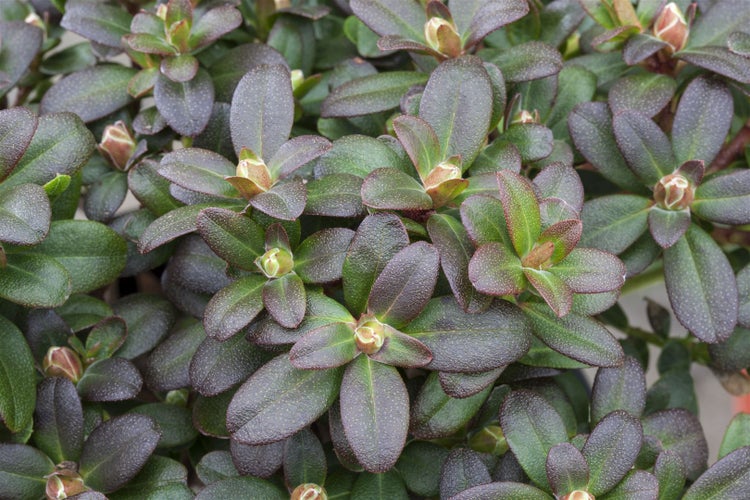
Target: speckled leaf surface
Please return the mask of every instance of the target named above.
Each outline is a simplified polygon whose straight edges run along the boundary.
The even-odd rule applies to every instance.
[[[644,72],[625,77],[617,81],[609,91],[609,106],[614,114],[629,109],[638,111],[650,117],[654,116],[667,105],[674,95],[677,85],[675,81],[669,76]],[[675,150],[679,161],[681,157],[675,144]]]
[[[263,290],[267,280],[264,276],[257,275],[249,275],[239,279],[227,287],[223,288],[210,299],[206,307],[203,320],[204,327],[207,335],[221,341],[228,339],[244,329],[263,309]]]
[[[685,468],[685,473],[688,479],[694,480],[705,470],[708,456],[708,445],[701,424],[695,415],[684,409],[679,408],[660,411],[644,417],[641,420],[644,436],[656,438],[661,449],[675,452],[681,459]]]
[[[36,498],[44,495],[46,482],[44,476],[53,472],[55,464],[42,452],[30,446],[22,444],[0,443],[0,495],[7,498]]]
[[[599,369],[595,377],[591,402],[591,419],[595,423],[614,410],[623,410],[635,417],[640,417],[645,407],[646,387],[645,374],[639,362],[631,356],[626,356],[621,366]]]
[[[750,486],[750,447],[742,447],[725,456],[713,465],[694,482],[682,498],[689,500],[697,500],[706,498],[719,497],[730,498],[734,496],[742,497]]]
[[[450,453],[444,463],[441,471],[440,488],[441,498],[450,498],[459,493],[475,486],[490,483],[492,479],[486,466],[483,462],[479,453],[467,448],[454,448]]]
[[[478,247],[468,263],[467,269],[470,282],[477,291],[485,294],[499,296],[520,294],[528,284],[523,271],[521,260],[513,253],[499,243],[491,242]]]
[[[284,455],[283,464],[286,483],[292,487],[302,484],[311,483],[321,485],[325,483],[327,469],[326,458],[322,444],[316,435],[308,429],[304,429],[284,441]]]
[[[581,215],[584,229],[580,245],[584,247],[594,247],[611,253],[620,254],[638,239],[648,229],[648,210],[652,202],[644,197],[632,195],[612,195],[591,200],[585,204]]]
[[[87,401],[100,402],[121,401],[133,398],[140,392],[143,384],[143,379],[138,369],[129,361],[123,358],[110,358],[97,361],[90,365],[86,370],[76,386],[78,393],[82,400]]]
[[[37,117],[28,108],[20,107],[0,110],[0,156],[0,179],[7,177],[13,170],[18,162],[21,158],[32,139],[37,126]]]
[[[412,86],[424,84],[427,80],[428,75],[424,73],[408,71],[392,71],[379,73],[358,78],[334,88],[322,104],[321,117],[350,117],[390,110],[399,106],[401,98]]]
[[[2,59],[0,57],[0,72],[3,76],[0,86],[0,96],[3,96],[12,89],[22,77],[33,61],[42,45],[44,34],[42,30],[37,27],[25,22],[0,20],[0,29],[3,33]]]
[[[523,257],[529,253],[541,232],[541,223],[538,202],[530,183],[524,178],[517,174],[507,171],[502,171],[497,174],[500,198],[502,202],[509,235],[518,256]]]
[[[353,0],[350,7],[358,17],[375,32],[383,36],[388,35],[401,35],[409,37],[414,40],[423,40],[422,27],[426,21],[426,17],[422,8],[414,2],[405,2],[398,0]]]
[[[211,116],[214,102],[214,88],[211,78],[205,70],[199,69],[195,77],[187,82],[174,82],[163,75],[159,76],[154,87],[154,95],[157,109],[167,122],[171,128],[181,135],[194,137],[201,133],[206,127]]]
[[[556,496],[563,496],[575,490],[581,490],[587,487],[589,480],[589,467],[583,455],[573,444],[567,443],[560,443],[551,448],[547,457],[546,466],[547,477],[552,491]]]
[[[483,59],[490,61],[499,67],[507,82],[523,82],[542,78],[557,74],[562,69],[563,63],[560,53],[553,47],[548,44],[537,41],[532,41],[503,50],[493,49],[486,50],[480,53]]]
[[[266,361],[268,356],[257,347],[246,340],[244,335],[237,335],[223,342],[208,337],[199,345],[190,363],[189,371],[190,377],[190,385],[200,394],[207,397],[218,395],[238,383],[243,381]]]
[[[625,411],[617,410],[601,419],[591,432],[582,450],[582,454],[588,464],[590,472],[587,490],[593,495],[598,496],[611,490],[625,475],[633,466],[641,448],[643,437],[643,433],[640,422]]]
[[[6,266],[0,270],[0,298],[29,307],[56,307],[62,305],[71,293],[71,277],[67,270],[53,258],[44,255],[8,254]]]
[[[33,184],[23,184],[0,192],[0,242],[4,242],[19,245],[33,245],[41,242],[49,231],[51,215],[51,210],[48,197],[43,187]]]
[[[638,111],[630,110],[624,110],[615,115],[613,119],[613,128],[619,149],[634,173],[648,186],[652,186],[663,177],[673,172],[678,165],[669,140],[663,131],[649,118]]]
[[[750,171],[743,169],[731,169],[709,178],[698,187],[695,192],[695,199],[690,209],[700,217],[713,222],[732,225],[747,224],[750,220]]]
[[[293,366],[302,369],[315,369],[332,368],[344,365],[359,355],[355,341],[353,325],[339,322],[335,322],[312,330],[296,342],[290,353],[290,360]]]
[[[368,207],[376,209],[409,210],[426,210],[433,207],[433,201],[421,183],[408,174],[392,168],[382,168],[374,171],[364,179],[361,190],[362,202]]]
[[[197,148],[183,148],[165,155],[160,162],[159,174],[175,184],[192,191],[209,195],[230,198],[239,198],[239,193],[224,177],[235,175],[235,165],[222,156],[211,151]]]
[[[20,330],[12,323],[0,314],[0,345],[4,346],[0,351],[0,418],[11,432],[21,432],[31,424],[36,400],[36,384],[34,372],[34,362],[31,351]]]

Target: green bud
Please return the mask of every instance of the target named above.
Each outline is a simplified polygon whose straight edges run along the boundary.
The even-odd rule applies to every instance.
[[[326,491],[323,487],[313,483],[306,483],[298,486],[294,489],[289,500],[327,500],[327,495]]]
[[[483,453],[487,453],[499,456],[507,452],[509,448],[507,441],[500,427],[496,425],[491,425],[483,428],[471,437],[469,441],[469,446],[474,450]]]
[[[303,71],[298,69],[294,69],[290,73],[291,82],[293,91],[297,89],[304,81],[305,79]]]
[[[457,32],[455,25],[449,21],[440,17],[432,17],[424,24],[424,35],[428,45],[437,52],[451,58],[458,57],[462,52],[462,45],[460,37]]]
[[[359,350],[366,354],[376,354],[382,347],[386,337],[384,325],[374,317],[370,315],[363,315],[354,331],[356,345]]]
[[[81,378],[83,371],[82,363],[78,355],[71,349],[67,347],[54,346],[49,348],[43,360],[42,365],[45,375],[49,377],[56,376],[66,378],[75,383]]]
[[[277,278],[291,272],[294,266],[292,255],[285,250],[278,248],[272,248],[256,259],[255,263],[267,278]]]
[[[236,175],[224,178],[236,188],[245,199],[250,199],[257,195],[270,189],[273,183],[270,173],[264,161],[250,150],[243,148],[240,154],[240,160],[236,168]]]

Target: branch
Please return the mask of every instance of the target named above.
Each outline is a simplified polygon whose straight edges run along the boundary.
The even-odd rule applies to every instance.
[[[707,171],[707,173],[715,172],[727,167],[735,158],[743,152],[745,148],[750,142],[750,121],[748,121],[737,133],[731,141],[723,146]]]

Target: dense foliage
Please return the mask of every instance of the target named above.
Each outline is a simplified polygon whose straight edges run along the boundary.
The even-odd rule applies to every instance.
[[[717,461],[709,457],[690,371],[693,362],[710,367],[730,393],[750,393],[750,100],[750,0],[637,0],[168,0],[0,0],[0,498],[291,498],[614,499],[742,498],[750,488],[750,418],[742,413],[728,427]],[[620,296],[663,279],[670,303],[643,302],[652,329],[632,327],[618,302]],[[658,352],[658,380],[647,388],[649,353]],[[593,387],[581,374],[596,366]]]

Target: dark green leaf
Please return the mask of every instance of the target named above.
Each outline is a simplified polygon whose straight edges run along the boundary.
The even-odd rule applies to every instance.
[[[669,140],[662,130],[649,118],[638,111],[630,110],[624,110],[614,116],[613,123],[613,128],[618,145],[633,172],[647,185],[652,186],[663,177],[673,172],[678,165],[672,150]]]
[[[259,348],[247,341],[243,335],[236,335],[222,343],[210,337],[205,339],[198,348],[190,363],[190,385],[203,396],[214,396],[225,391],[234,385],[244,380],[264,363],[267,357]]]
[[[226,181],[225,177],[235,175],[235,165],[220,155],[211,151],[195,148],[183,148],[167,154],[160,161],[159,174],[174,183],[186,189],[200,193],[227,198],[239,198],[238,192],[230,183]]]
[[[0,82],[0,96],[4,96],[8,92],[17,84],[32,63],[42,45],[44,35],[41,29],[23,21],[8,21],[0,20],[0,30],[3,34],[3,43],[0,61],[0,74],[2,78]]]
[[[210,77],[205,70],[199,69],[196,77],[185,83],[175,82],[160,74],[154,87],[154,96],[157,109],[174,131],[183,136],[197,136],[205,129],[211,116],[214,100],[214,88]]]
[[[409,490],[418,495],[429,497],[438,495],[441,469],[449,450],[433,443],[415,440],[410,442],[404,449],[395,467]]]
[[[652,202],[644,197],[632,195],[612,195],[591,200],[585,204],[581,214],[584,230],[580,245],[593,247],[616,254],[622,253],[644,233],[648,227],[648,213]]]
[[[162,496],[177,500],[187,500],[193,498],[193,493],[187,486],[187,470],[184,465],[175,460],[165,457],[153,455],[146,463],[141,471],[123,487],[109,497],[113,500],[136,500],[146,495],[150,498]]]
[[[230,118],[230,124],[235,151],[238,156],[243,147],[247,148],[267,162],[269,161],[287,139],[291,130],[294,114],[294,104],[289,73],[283,66],[259,66],[250,70],[237,85],[232,100]]]
[[[399,475],[396,471],[389,471],[382,474],[373,474],[365,472],[359,475],[350,492],[351,498],[364,498],[382,500],[408,500],[409,498],[405,485]],[[331,499],[335,497],[329,496]]]
[[[262,212],[274,218],[286,221],[294,221],[301,215],[304,210],[306,202],[306,191],[304,182],[299,178],[295,177],[275,185],[268,191],[259,194],[253,197],[250,202],[253,207]]]
[[[342,372],[341,368],[325,370],[298,370],[291,365],[287,356],[282,355],[269,362],[253,374],[240,388],[235,395],[227,411],[227,426],[234,439],[247,444],[264,444],[280,440],[291,435],[314,421],[328,409],[338,395]]]
[[[74,332],[78,332],[92,326],[108,316],[115,315],[110,306],[104,302],[91,296],[79,294],[74,294],[63,305],[55,309],[55,310],[65,322]]]
[[[433,200],[427,193],[421,183],[409,175],[392,168],[383,168],[373,171],[364,181],[361,189],[362,201],[367,207],[378,209],[407,210],[425,210],[433,207]]]
[[[246,327],[263,309],[263,288],[267,281],[265,277],[257,275],[249,275],[238,280],[216,293],[207,304],[203,320],[207,335],[221,341],[228,339]]]
[[[327,469],[325,453],[319,439],[314,433],[307,429],[304,429],[287,439],[284,445],[284,475],[286,484],[293,488],[301,484],[310,483],[321,485],[325,482]]]
[[[591,404],[591,420],[595,423],[614,410],[623,410],[635,417],[640,417],[645,406],[646,392],[646,382],[643,368],[632,356],[626,356],[622,365],[617,367],[599,369],[594,382]]]
[[[416,397],[412,408],[411,417],[410,432],[420,439],[432,439],[449,436],[460,430],[479,410],[491,391],[491,385],[476,394],[465,398],[454,398],[445,393],[440,384],[437,372],[432,372]]]
[[[682,50],[677,57],[692,64],[746,84],[750,82],[750,69],[747,64],[747,58],[731,52],[727,49],[723,47],[709,46],[697,47]]]
[[[322,104],[321,117],[347,117],[363,115],[385,111],[398,107],[402,97],[412,86],[424,84],[427,80],[428,75],[420,72],[406,71],[391,71],[375,74],[352,80],[342,85],[335,87]]]
[[[505,399],[500,412],[500,424],[508,444],[525,472],[535,483],[545,488],[549,488],[546,472],[546,458],[551,448],[557,444],[567,442],[568,438],[566,429],[561,417],[549,403],[541,396],[531,391],[522,390],[511,392]]]
[[[165,76],[174,82],[188,82],[194,78],[199,68],[199,63],[196,58],[189,54],[183,54],[172,57],[168,56],[161,59],[160,72]]]
[[[355,315],[364,312],[372,286],[378,276],[393,256],[408,245],[409,240],[405,227],[399,218],[392,214],[383,213],[367,216],[360,224],[348,250],[342,269],[344,296],[347,305]]]
[[[290,361],[296,368],[305,369],[317,369],[332,368],[344,365],[360,354],[356,346],[353,328],[349,324],[337,322],[324,325],[311,331],[296,342],[290,353]]]
[[[618,258],[610,253],[590,248],[575,248],[562,261],[551,268],[551,272],[562,279],[570,287],[573,292],[585,294],[600,293],[619,290],[625,281],[626,268]]]
[[[282,144],[273,156],[269,159],[268,168],[273,180],[286,178],[300,168],[306,165],[332,148],[332,143],[323,137],[312,135],[305,135],[296,137]]]
[[[511,500],[517,498],[522,498],[526,500],[550,500],[551,497],[543,491],[530,485],[518,482],[508,481],[503,481],[484,484],[467,489],[456,495],[451,497],[451,500]]]
[[[23,184],[4,191],[0,191],[0,241],[18,245],[34,245],[40,243],[48,233],[50,225],[51,211],[48,197],[43,187],[33,184]]]
[[[548,271],[525,267],[524,266],[523,271],[526,278],[532,286],[544,300],[557,316],[561,318],[567,314],[572,307],[573,292],[569,286],[560,278]]]
[[[177,325],[172,333],[152,351],[147,360],[144,372],[147,386],[156,391],[168,391],[190,386],[189,364],[199,345],[205,338],[205,331],[198,321],[184,320]]]
[[[30,144],[10,176],[3,183],[3,188],[29,183],[44,185],[58,175],[71,175],[75,173],[87,162],[94,150],[95,142],[93,136],[79,117],[71,113],[55,113],[39,117],[38,125]]]
[[[677,85],[673,79],[666,75],[644,72],[619,79],[611,89],[608,98],[613,115],[625,110],[633,110],[638,111],[650,117],[654,116],[658,113],[667,105],[674,95]],[[675,144],[675,151],[678,157],[678,161],[682,162],[692,158],[682,159]]]
[[[147,293],[130,294],[116,302],[113,306],[115,313],[126,321],[128,334],[124,344],[117,352],[117,356],[132,359],[150,351],[164,339],[174,324],[177,318],[176,312],[171,303],[160,296]]]
[[[229,451],[221,450],[215,450],[204,455],[196,465],[195,469],[199,480],[207,486],[222,479],[238,476],[239,474],[232,461],[232,457]]]
[[[515,295],[523,292],[528,284],[524,275],[521,261],[517,256],[499,243],[492,242],[480,246],[476,251],[468,264],[468,276],[474,288],[482,293],[499,296],[508,295]]]
[[[333,148],[318,159],[315,168],[316,177],[321,177],[333,174],[346,174],[353,175],[363,178],[367,177],[373,170],[386,167],[395,168],[406,172],[411,170],[408,157],[397,150],[392,149],[386,139],[377,139],[361,135],[347,135],[333,142]],[[377,158],[378,162],[373,162],[372,158]]]
[[[124,173],[112,171],[102,176],[96,183],[92,184],[87,187],[86,196],[84,200],[84,211],[88,219],[107,223],[114,217],[116,212],[122,204],[128,192],[128,186],[127,177]]]
[[[664,251],[664,267],[665,281],[673,310],[681,324],[697,337],[706,342],[713,343],[727,339],[736,325],[738,310],[736,282],[727,258],[715,242],[701,229],[692,224],[685,235],[674,245]]]
[[[465,398],[476,394],[493,384],[504,370],[504,366],[492,370],[480,372],[469,373],[447,372],[438,372],[440,384],[447,395],[456,398]]]
[[[750,487],[750,447],[742,447],[727,455],[713,465],[697,479],[683,496],[684,500],[700,500],[708,498],[730,498],[734,497],[741,498]]]
[[[166,213],[157,219],[144,230],[138,243],[138,248],[141,253],[147,253],[179,237],[192,232],[196,230],[196,219],[203,209],[209,208],[210,204],[199,204],[176,208]]]
[[[111,357],[120,347],[126,339],[127,332],[127,328],[124,320],[118,317],[111,317],[103,320],[94,326],[87,336],[85,345],[86,351],[86,357],[93,360],[105,359]]]
[[[425,13],[416,2],[405,2],[398,0],[352,0],[350,6],[356,16],[378,34],[382,36],[389,35],[402,35],[416,41],[423,40],[423,26],[426,20]]]
[[[661,486],[659,482],[653,474],[642,470],[631,470],[622,480],[618,485],[601,498],[608,500],[658,500]]]
[[[101,402],[120,401],[135,398],[142,388],[143,380],[137,368],[129,361],[123,358],[110,358],[97,361],[87,367],[82,378],[77,383],[77,391],[83,401]]]
[[[659,500],[669,500],[679,498],[684,489],[685,479],[684,467],[682,461],[676,453],[670,451],[666,451],[660,453],[657,457],[653,472],[659,483]]]
[[[528,5],[521,1],[503,0],[493,0],[488,2],[472,1],[457,2],[452,8],[456,23],[460,33],[465,40],[464,47],[469,48],[479,43],[490,33],[525,16],[529,10]]]
[[[498,66],[507,82],[521,82],[543,78],[556,74],[562,69],[563,63],[561,55],[557,50],[548,44],[537,41],[532,41],[506,49],[491,49],[483,51],[482,57]]]
[[[512,124],[508,129],[503,132],[499,139],[509,142],[514,145],[519,151],[523,162],[526,163],[536,161],[549,156],[553,149],[553,135],[551,130],[544,125],[533,123]]]
[[[215,253],[224,259],[231,265],[247,270],[257,270],[254,260],[263,253],[264,236],[262,227],[248,217],[226,209],[210,207],[201,211],[198,215],[196,224],[201,235]]]
[[[600,420],[589,436],[582,450],[583,455],[589,465],[590,475],[587,489],[593,496],[598,496],[612,489],[621,480],[634,464],[641,449],[643,434],[640,422],[634,417],[622,410],[616,410]]]
[[[22,157],[26,149],[30,143],[37,127],[38,118],[31,111],[23,107],[9,108],[11,109],[0,110],[0,151],[2,151],[2,156],[0,156],[0,180],[8,176]]]
[[[129,33],[132,16],[119,6],[107,3],[95,2],[84,0],[72,0],[65,3],[65,15],[62,20],[61,26],[99,44],[114,48],[119,49],[121,37]]]
[[[44,114],[67,111],[78,114],[84,122],[90,122],[106,116],[129,104],[133,100],[127,91],[127,85],[129,81],[136,73],[135,69],[113,64],[99,65],[70,74],[57,82],[45,93],[40,106],[40,112]]]
[[[319,179],[312,180],[307,183],[307,203],[304,212],[309,215],[336,217],[358,217],[364,212],[360,192],[361,194],[362,179],[354,175],[341,173],[337,174],[327,174]]]
[[[34,442],[39,449],[43,451],[57,463],[67,460],[77,461],[82,451],[84,424],[82,407],[74,385],[68,379],[53,377],[44,380],[38,387],[38,397],[34,414]]]
[[[650,436],[658,440],[658,444],[662,450],[668,450],[677,453],[681,459],[685,468],[685,473],[688,479],[694,480],[705,470],[708,454],[708,446],[700,422],[695,415],[684,409],[671,409],[657,412],[642,418],[644,436]]]
[[[467,199],[461,206],[461,220],[475,246],[479,246],[486,243],[493,242],[502,243],[503,248],[511,248],[512,244],[509,236],[502,203],[497,198],[481,195],[477,195]]]
[[[107,493],[118,489],[124,485],[140,471],[156,447],[160,435],[155,423],[151,418],[142,415],[126,414],[107,421],[98,426],[89,436],[84,446],[80,462],[80,472],[89,487]]]
[[[440,297],[430,301],[419,316],[413,320],[403,331],[412,336],[427,346],[433,354],[433,358],[427,369],[452,372],[473,372],[490,370],[507,365],[517,360],[528,351],[530,344],[530,327],[519,309],[504,301],[495,301],[486,312],[474,314],[466,314],[453,297]]]
[[[442,160],[441,153],[441,148],[438,138],[430,125],[425,121],[417,117],[408,115],[403,115],[396,118],[393,123],[393,127],[396,134],[411,160],[417,171],[422,179],[426,178],[429,174]]]
[[[198,395],[193,403],[192,414],[192,419],[194,427],[203,435],[224,439],[229,439],[229,433],[226,427],[226,411],[235,391],[230,389],[215,396],[209,397]]]
[[[723,172],[719,175],[711,177],[697,188],[695,194],[696,198],[691,206],[691,210],[700,217],[713,222],[732,225],[747,224],[750,220],[750,172],[744,169],[731,169]]]
[[[546,470],[551,489],[556,496],[563,496],[576,490],[586,490],[589,482],[589,467],[584,457],[578,449],[573,445],[569,443],[561,443],[551,448],[546,460]]]
[[[55,307],[63,304],[71,292],[71,277],[67,270],[56,260],[44,255],[8,254],[6,266],[0,269],[0,298],[29,307]]]
[[[249,445],[240,443],[235,440],[230,440],[230,448],[233,461],[241,475],[252,475],[263,478],[270,478],[281,467],[283,463],[286,440],[279,441],[265,445]]]
[[[262,296],[263,304],[268,312],[282,327],[289,328],[296,328],[301,322],[304,316],[306,308],[306,296],[304,285],[301,279],[294,273],[290,273],[279,278],[269,280],[264,286],[262,290]]]
[[[152,212],[157,216],[163,215],[183,205],[175,199],[169,192],[170,183],[164,178],[157,173],[158,165],[154,160],[144,160],[129,170],[128,177],[128,186],[135,197],[141,204]]]
[[[113,281],[124,267],[127,249],[124,240],[110,228],[94,221],[74,220],[63,220],[52,222],[47,238],[32,251],[37,254],[52,257],[70,273],[73,293],[89,292]]]
[[[0,314],[0,343],[3,347],[0,351],[0,418],[11,432],[20,432],[29,427],[31,423],[36,399],[36,384],[34,366],[34,361],[31,351],[22,334],[14,324]]]
[[[467,166],[471,164],[486,140],[492,111],[492,87],[490,79],[480,60],[473,57],[463,57],[443,62],[431,75],[420,102],[419,116],[431,125],[437,136],[443,159],[458,154],[463,164]]]
[[[354,235],[353,231],[343,228],[328,228],[317,232],[307,238],[294,251],[294,272],[306,283],[329,283],[341,279],[343,263],[350,243]]]
[[[209,500],[217,498],[239,498],[243,497],[254,498],[261,498],[269,500],[286,500],[288,495],[273,484],[265,480],[249,476],[242,476],[223,479],[213,483],[205,488],[196,496],[196,500]]]
[[[718,454],[720,459],[732,452],[740,448],[750,445],[750,414],[746,413],[737,413],[730,422],[725,431]]]
[[[557,198],[563,200],[577,212],[580,212],[583,206],[584,194],[584,189],[580,178],[575,170],[571,167],[560,162],[554,162],[545,167],[533,180],[533,186],[538,191],[540,199],[553,198]]]
[[[624,61],[629,65],[635,65],[644,61],[669,45],[665,42],[651,35],[644,33],[640,33],[629,37],[624,46],[622,54]]]
[[[40,498],[45,495],[46,480],[44,476],[53,472],[55,468],[54,463],[42,452],[30,446],[20,444],[0,443],[0,495],[4,498]]]
[[[129,413],[145,415],[151,417],[156,424],[156,428],[160,435],[157,447],[160,449],[180,448],[188,445],[197,437],[198,433],[193,427],[191,413],[187,408],[167,403],[150,403],[133,408]]]
[[[462,448],[456,448],[451,451],[442,467],[440,485],[441,498],[451,498],[463,491],[479,485],[485,485],[492,480],[487,468],[480,454],[470,449]]]

